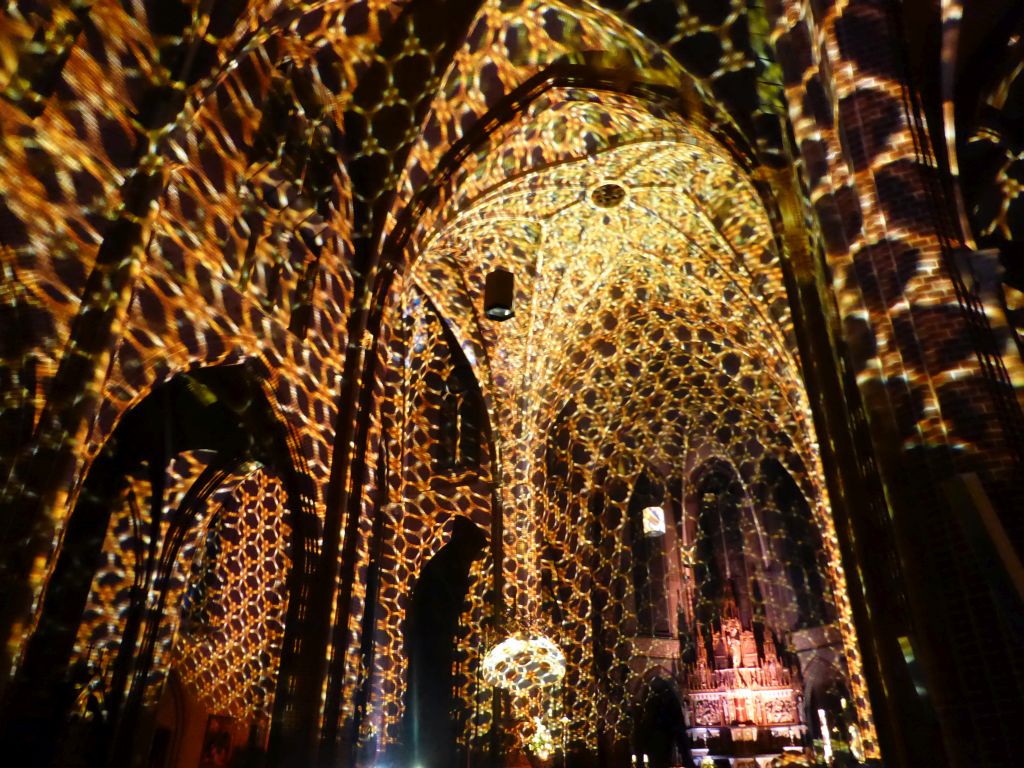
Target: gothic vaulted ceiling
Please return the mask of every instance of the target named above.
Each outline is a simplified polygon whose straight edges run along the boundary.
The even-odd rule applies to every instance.
[[[557,137],[578,156],[492,184],[476,197],[458,197],[415,264],[414,277],[449,321],[478,374],[505,444],[527,455],[535,453],[560,412],[569,405],[593,412],[584,424],[592,441],[611,430],[634,431],[631,441],[669,465],[679,462],[688,444],[725,452],[752,444],[783,451],[796,446],[803,466],[814,466],[811,429],[792,337],[792,325],[767,213],[736,160],[706,130],[677,120],[657,119],[624,98],[604,104],[569,91],[520,133],[540,141]],[[501,324],[483,318],[482,297],[485,273],[500,266],[516,274],[516,317]],[[587,130],[614,124],[625,138],[615,146],[588,153]],[[488,179],[500,176],[502,152],[477,172]]]

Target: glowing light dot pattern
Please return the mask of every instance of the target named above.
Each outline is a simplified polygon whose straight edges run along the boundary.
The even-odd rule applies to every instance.
[[[25,413],[23,424],[60,411],[47,394],[64,389],[65,401],[103,400],[97,414],[80,407],[80,423],[39,421],[29,455],[73,457],[83,476],[120,418],[165,378],[195,368],[255,361],[265,368],[275,410],[301,446],[316,510],[323,517],[344,358],[353,340],[345,335],[366,294],[353,260],[352,233],[375,230],[376,220],[351,212],[394,198],[390,227],[452,149],[519,85],[554,62],[597,50],[640,81],[682,95],[685,119],[702,124],[759,176],[759,193],[799,220],[794,232],[757,213],[708,150],[710,137],[664,123],[673,108],[586,86],[550,89],[475,150],[416,223],[418,238],[472,205],[505,181],[561,166],[559,173],[492,206],[494,222],[474,213],[451,226],[453,258],[427,260],[415,283],[430,297],[475,297],[485,261],[458,260],[474,251],[512,254],[521,275],[544,263],[531,303],[567,308],[561,317],[523,312],[486,338],[459,321],[459,306],[436,306],[407,348],[387,347],[404,388],[389,391],[381,431],[409,422],[400,451],[379,453],[394,465],[396,524],[384,526],[390,571],[377,607],[381,639],[369,682],[384,744],[404,707],[403,600],[451,515],[462,514],[487,530],[493,475],[516,465],[521,486],[553,465],[532,498],[542,510],[541,534],[564,548],[548,599],[562,614],[552,635],[570,660],[564,674],[577,702],[580,739],[593,746],[596,721],[630,730],[625,680],[639,680],[644,669],[595,669],[593,650],[636,661],[637,640],[608,631],[608,641],[589,635],[589,597],[603,590],[611,630],[625,627],[636,611],[626,572],[631,525],[603,526],[607,541],[593,541],[561,519],[624,520],[626,491],[609,500],[607,488],[634,483],[643,453],[727,456],[762,516],[794,520],[764,466],[774,461],[795,480],[788,497],[813,510],[822,541],[775,561],[817,575],[842,646],[834,662],[836,677],[847,677],[859,721],[848,728],[869,758],[879,757],[834,528],[777,262],[786,260],[799,281],[835,276],[818,287],[835,309],[848,363],[880,434],[906,435],[905,481],[927,492],[928,465],[1010,474],[989,409],[968,407],[988,383],[956,317],[965,314],[943,269],[934,212],[922,213],[924,175],[942,168],[906,111],[906,83],[886,66],[890,25],[875,3],[838,3],[819,15],[802,0],[763,5],[734,0],[711,3],[481,2],[474,20],[445,18],[456,56],[424,28],[417,3],[383,1],[307,3],[255,1],[217,34],[198,13],[177,34],[159,34],[139,3],[80,3],[94,35],[64,34],[29,3],[13,3],[4,34],[9,68],[26,52],[59,65],[37,81],[17,73],[2,112],[4,179],[4,301],[39,334],[4,352],[6,413]],[[969,221],[979,247],[1019,244],[1022,191],[1014,138],[1002,125],[1022,99],[1019,26],[1001,62],[987,49],[993,75],[971,125],[956,125]],[[238,524],[263,543],[246,557],[225,548],[210,614],[232,627],[236,650],[200,676],[226,692],[271,689],[277,662],[248,663],[279,648],[286,560],[270,525]],[[432,476],[435,378],[461,360],[430,356],[450,321],[468,363],[479,373],[496,436],[490,461]],[[103,656],[122,642],[136,558],[128,498],[114,513],[75,649]],[[205,49],[181,95],[185,108],[158,141],[148,141],[131,96],[166,86],[164,66],[201,38]],[[467,598],[461,697],[470,702],[483,652],[494,641],[484,605],[491,573],[481,564]],[[138,228],[151,236],[117,271],[87,282],[110,219],[123,207],[147,211]],[[41,525],[27,583],[38,607],[60,548],[70,504]],[[178,611],[170,606],[160,627],[152,679],[163,679],[169,666],[214,661],[200,634],[170,653]],[[501,385],[529,378],[554,385],[522,431],[535,437],[514,454],[506,405],[542,391]],[[690,162],[647,162],[648,178],[633,178],[637,155],[608,151],[653,136],[693,148]],[[1024,295],[1003,286],[1016,340],[1000,354],[1019,397]],[[123,200],[124,181],[152,167],[168,171],[158,198]],[[581,241],[573,232],[589,235],[592,269],[557,261],[540,244]],[[657,402],[693,416],[672,435],[644,435]],[[54,495],[59,479],[34,480],[19,462],[4,493]],[[76,335],[90,313],[109,317],[111,345],[92,348]],[[491,337],[529,323],[553,328],[529,349]],[[681,525],[684,575],[705,562],[699,537]],[[765,602],[792,620],[800,606],[781,579]],[[573,160],[599,166],[603,153],[616,162],[574,186],[564,183]],[[752,130],[776,118],[804,159]],[[671,239],[652,213],[643,231],[624,215],[639,207],[666,212]],[[262,511],[283,492],[267,485],[235,511]],[[709,177],[687,216],[676,205],[700,171]],[[766,158],[799,176],[792,206]],[[920,527],[922,552],[948,536],[939,518]],[[969,15],[960,0],[941,4],[951,32]],[[964,696],[949,718],[965,731],[974,700]],[[169,578],[168,605],[187,587],[180,562]],[[763,539],[770,549],[798,539],[782,526]],[[408,262],[429,254],[420,246],[391,266],[406,281]],[[606,259],[616,241],[639,253],[631,261]],[[560,599],[558,583],[576,584],[596,573],[602,577]],[[372,482],[360,488],[366,510],[379,511]],[[421,85],[402,83],[410,61],[426,75]],[[620,226],[647,246],[642,252],[612,230]],[[688,310],[677,312],[668,300],[682,289]],[[136,161],[119,155],[130,146],[149,146]],[[74,350],[86,365],[64,366],[64,350]],[[629,405],[634,433],[616,429]],[[130,477],[144,510],[147,483]],[[358,660],[360,654],[333,647],[332,657]],[[686,50],[719,50],[688,63]],[[880,139],[879,121],[861,114],[893,117]],[[631,383],[629,401],[616,395],[623,379]],[[365,129],[364,141],[347,134],[350,123]],[[585,383],[575,371],[601,368]],[[862,34],[879,45],[852,46]],[[38,86],[60,81],[55,96]],[[421,355],[422,369],[400,364]],[[610,303],[631,311],[597,312]],[[181,547],[185,564],[196,543]]]

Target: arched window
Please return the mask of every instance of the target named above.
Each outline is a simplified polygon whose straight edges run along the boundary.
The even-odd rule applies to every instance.
[[[749,615],[750,600],[746,556],[741,521],[741,506],[743,502],[743,491],[734,474],[724,468],[715,468],[697,483],[697,499],[698,526],[694,575],[697,591],[697,617],[703,622],[710,622],[715,618],[721,601],[728,591],[732,591],[742,614]]]
[[[641,635],[667,637],[672,636],[672,624],[669,607],[667,560],[665,550],[665,492],[661,485],[642,473],[638,479],[629,504],[629,510],[633,559],[633,581],[637,620],[637,633]],[[653,509],[661,509],[660,526],[653,524],[658,516]],[[645,526],[645,509],[648,522]]]
[[[829,592],[823,576],[822,564],[819,560],[823,547],[821,535],[808,502],[789,473],[777,460],[772,459],[765,465],[765,475],[771,485],[771,498],[774,508],[774,514],[766,516],[766,524],[774,528],[776,556],[783,564],[787,580],[794,596],[797,614],[794,628],[811,627],[830,623],[835,617],[834,607],[827,598]]]
[[[437,462],[438,470],[453,471],[476,467],[480,462],[484,411],[481,398],[475,384],[472,372],[468,365],[460,365],[453,368],[444,385],[440,410]]]

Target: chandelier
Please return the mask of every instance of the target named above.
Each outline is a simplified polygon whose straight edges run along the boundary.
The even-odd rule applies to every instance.
[[[527,693],[555,685],[561,681],[565,673],[565,656],[556,644],[544,635],[516,632],[503,640],[489,650],[483,660],[482,668],[485,681],[492,685],[517,693]]]

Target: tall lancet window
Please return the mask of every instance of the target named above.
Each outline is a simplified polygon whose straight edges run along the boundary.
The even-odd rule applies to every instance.
[[[633,581],[638,635],[668,637],[672,635],[672,622],[670,618],[667,565],[665,550],[665,492],[661,485],[653,481],[645,474],[641,474],[634,489],[629,508],[633,561]]]
[[[743,499],[743,491],[734,474],[725,467],[715,467],[697,483],[698,535],[694,573],[698,597],[697,616],[703,623],[716,619],[720,602],[729,591],[735,591],[735,598],[742,616],[750,618],[749,578],[740,516]]]
[[[472,372],[467,365],[454,367],[445,383],[441,406],[439,431],[438,469],[452,471],[476,467],[480,462],[481,434],[483,423],[483,410],[480,396],[474,385]]]

